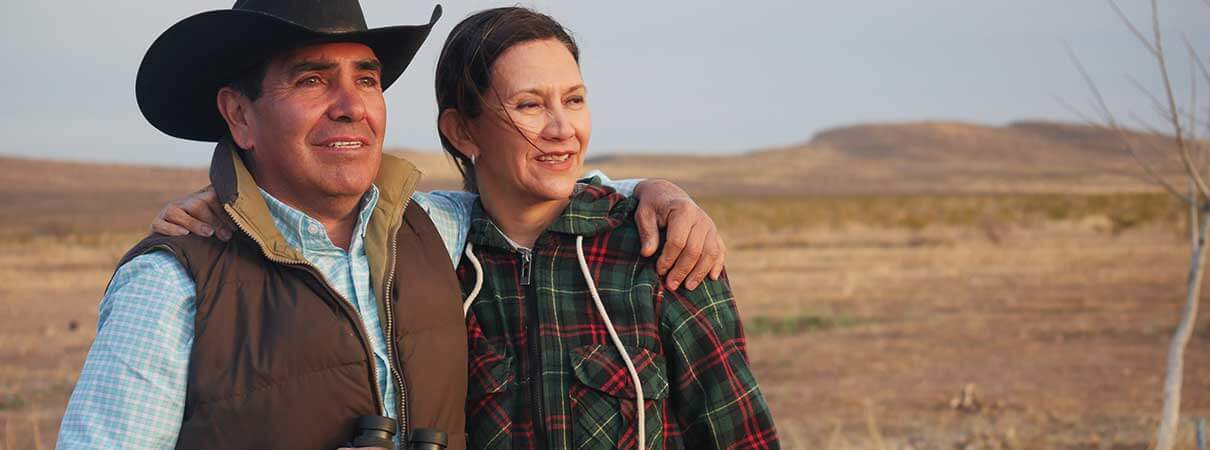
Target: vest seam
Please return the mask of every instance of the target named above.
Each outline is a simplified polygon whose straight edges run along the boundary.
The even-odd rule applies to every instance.
[[[247,397],[277,387],[306,379],[318,374],[349,366],[368,363],[363,360],[349,362],[331,365],[300,373],[294,373],[279,380],[271,382],[265,385],[233,394],[209,401],[195,401],[192,407],[195,410],[215,404],[224,402],[243,397]]]

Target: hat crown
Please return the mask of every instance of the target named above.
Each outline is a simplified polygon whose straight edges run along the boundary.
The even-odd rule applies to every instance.
[[[338,33],[363,31],[368,28],[358,0],[237,0],[232,9],[263,13],[282,19],[315,31],[330,33]]]

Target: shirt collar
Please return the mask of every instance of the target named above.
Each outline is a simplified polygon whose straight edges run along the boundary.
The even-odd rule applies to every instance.
[[[264,190],[259,190],[267,205],[269,211],[277,228],[289,245],[303,252],[303,256],[308,259],[317,252],[343,251],[331,242],[322,223],[315,219],[275,198]],[[362,196],[358,218],[350,248],[350,253],[361,247],[371,215],[379,198],[379,192],[376,186],[371,185],[370,189]]]

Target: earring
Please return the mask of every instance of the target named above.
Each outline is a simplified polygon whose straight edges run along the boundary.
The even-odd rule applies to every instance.
[[[477,159],[477,155],[472,155],[471,154],[470,159],[473,166],[475,164]]]

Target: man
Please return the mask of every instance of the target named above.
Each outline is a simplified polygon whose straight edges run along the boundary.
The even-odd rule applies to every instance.
[[[386,116],[382,91],[398,78],[438,18],[438,8],[427,25],[368,29],[356,0],[240,0],[233,9],[205,12],[180,21],[157,39],[143,60],[136,85],[140,108],[154,127],[179,138],[218,142],[209,174],[222,209],[217,219],[238,232],[227,241],[190,236],[152,236],[137,244],[122,260],[102,301],[97,336],[66,412],[60,434],[59,448],[335,448],[349,443],[359,416],[388,416],[396,422],[402,438],[412,429],[433,428],[449,433],[449,449],[465,448],[463,408],[466,384],[466,339],[458,285],[450,262],[465,238],[465,219],[460,219],[456,198],[413,195],[420,173],[406,161],[381,155]],[[425,209],[442,216],[436,227]],[[414,198],[423,208],[408,207]]]

